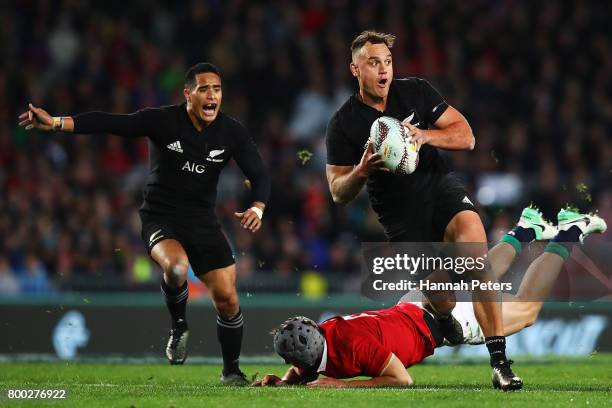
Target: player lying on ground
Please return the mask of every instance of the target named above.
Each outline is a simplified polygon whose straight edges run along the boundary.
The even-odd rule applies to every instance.
[[[545,299],[549,296],[551,291],[574,244],[578,241],[582,242],[589,233],[604,233],[608,225],[598,216],[582,214],[572,209],[562,209],[558,215],[558,228],[552,225],[543,218],[541,213],[534,208],[528,207],[523,210],[517,227],[504,236],[500,242],[490,250],[488,255],[497,281],[509,271],[512,264],[520,255],[524,244],[535,240],[539,241],[551,240],[542,254],[531,263],[523,277],[519,288],[516,294],[502,293],[502,309],[504,336],[510,336],[533,324],[537,319]],[[485,337],[478,323],[471,302],[459,302],[453,310],[452,315],[461,325],[463,330],[463,344],[484,344]],[[427,298],[417,293],[408,293],[401,301],[410,301],[416,298],[421,300],[410,302],[418,306],[427,307]],[[445,345],[451,345],[446,340]]]
[[[249,209],[235,214],[243,228],[255,232],[261,227],[263,211],[270,192],[270,178],[254,143],[243,124],[221,112],[222,94],[221,76],[217,68],[209,63],[198,63],[186,72],[183,92],[185,100],[182,104],[143,109],[131,114],[117,114],[102,112],[87,112],[72,116],[52,117],[44,110],[30,104],[28,111],[20,115],[20,126],[30,129],[86,134],[109,133],[131,138],[145,136],[149,139],[150,162],[143,203],[139,212],[142,223],[142,239],[151,257],[163,270],[161,290],[170,314],[172,327],[166,350],[167,358],[171,364],[184,364],[187,354],[188,327],[186,317],[186,307],[188,296],[187,273],[190,264],[197,277],[208,286],[217,314],[217,336],[221,346],[224,365],[220,381],[225,384],[249,384],[239,367],[243,328],[243,320],[235,285],[236,276],[234,256],[221,229],[214,210],[219,176],[223,169],[233,157],[252,185],[252,203]]]
[[[253,386],[271,386],[301,384],[316,387],[351,387],[408,386],[414,382],[406,369],[433,354],[435,347],[443,345],[444,340],[437,321],[423,308],[413,303],[402,302],[391,308],[332,318],[318,325],[310,319],[300,316],[287,319],[274,333],[274,350],[291,365],[283,378],[270,374],[255,382]],[[523,213],[517,227],[503,238],[502,242],[492,249],[490,254],[500,276],[507,271],[516,256],[521,250],[521,244],[537,239],[552,239],[541,256],[530,265],[517,295],[503,303],[505,335],[513,334],[530,325],[541,308],[542,301],[525,302],[528,306],[523,308],[520,299],[542,299],[547,296],[573,245],[582,240],[589,234],[605,232],[606,223],[598,216],[581,214],[575,210],[566,209],[559,212],[557,229],[545,222],[537,211],[528,207]],[[510,361],[493,371],[492,380],[494,387],[505,390],[518,389],[521,384],[512,379],[507,382],[500,371],[509,369]],[[477,333],[464,333],[467,342],[478,344],[485,340],[479,328]],[[371,379],[346,381],[342,379],[366,375]],[[320,373],[329,378],[316,379]],[[464,326],[466,319],[458,315]],[[472,322],[477,320],[472,313]]]

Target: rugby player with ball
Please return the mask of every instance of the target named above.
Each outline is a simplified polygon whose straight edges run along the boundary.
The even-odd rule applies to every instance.
[[[326,173],[330,190],[335,203],[345,205],[354,199],[366,184],[372,206],[390,242],[461,242],[478,244],[463,246],[466,255],[475,259],[487,253],[485,230],[478,214],[459,178],[450,171],[439,150],[473,150],[475,142],[470,125],[461,113],[449,105],[427,81],[417,78],[394,79],[391,49],[395,39],[393,35],[371,31],[364,31],[352,41],[350,71],[358,81],[359,89],[330,119],[326,134],[327,157]],[[474,291],[475,312],[484,333],[493,371],[504,385],[519,389],[523,381],[513,373],[506,355],[499,295],[493,291]],[[431,305],[445,337],[452,342],[458,342],[456,322],[451,315],[454,299],[438,296]],[[397,138],[400,131],[408,145],[395,144],[387,145],[401,150],[395,157],[401,160],[394,166],[388,166],[392,159],[380,138]],[[469,271],[474,278],[483,281],[493,281],[491,270],[488,266],[484,272]],[[404,148],[416,150],[404,152]],[[418,150],[418,164],[415,158]]]

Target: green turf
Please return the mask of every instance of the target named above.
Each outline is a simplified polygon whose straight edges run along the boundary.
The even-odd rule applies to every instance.
[[[68,389],[67,400],[46,403],[51,406],[118,407],[241,407],[293,407],[312,406],[317,408],[346,407],[399,406],[428,407],[433,406],[508,407],[546,406],[565,407],[591,407],[612,406],[612,355],[596,355],[588,358],[572,359],[548,358],[536,363],[526,359],[517,359],[516,370],[526,381],[525,390],[505,393],[492,389],[489,380],[490,371],[485,364],[455,364],[441,365],[427,364],[409,369],[416,383],[414,387],[403,389],[309,389],[301,387],[279,388],[231,388],[218,385],[219,366],[195,365],[175,366],[134,364],[126,365],[62,363],[0,363],[0,406],[43,406],[42,400],[26,402],[7,401],[6,394],[8,388],[31,389]],[[248,375],[284,372],[284,366],[245,365],[243,369]]]

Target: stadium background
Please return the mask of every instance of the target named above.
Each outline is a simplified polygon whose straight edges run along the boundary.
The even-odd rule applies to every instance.
[[[204,59],[217,64],[223,73],[224,111],[247,124],[273,176],[272,194],[261,231],[256,237],[239,229],[231,214],[249,203],[243,176],[235,166],[227,168],[219,186],[218,215],[238,257],[238,284],[245,308],[308,307],[320,315],[326,310],[354,310],[362,306],[350,295],[359,291],[359,242],[381,239],[381,231],[364,195],[344,209],[333,205],[326,185],[324,136],[327,119],[356,88],[348,69],[350,40],[364,28],[376,28],[399,36],[393,51],[395,76],[424,76],[469,119],[476,137],[476,150],[449,154],[452,166],[467,180],[492,242],[511,226],[524,206],[534,201],[551,220],[561,206],[571,202],[584,210],[598,209],[603,218],[612,221],[612,57],[608,22],[611,6],[605,2],[541,1],[411,1],[191,1],[103,2],[68,0],[4,2],[0,6],[0,304],[5,327],[23,320],[47,322],[40,346],[49,347],[50,331],[71,307],[86,313],[96,307],[144,307],[152,316],[147,328],[162,336],[166,322],[158,289],[160,274],[149,260],[141,241],[137,210],[147,169],[146,139],[128,140],[110,135],[82,136],[22,131],[15,120],[30,101],[56,115],[96,110],[123,112],[182,101],[182,79],[187,66]],[[4,337],[0,354],[41,350],[37,346],[26,347],[23,339]],[[204,288],[193,280],[190,293],[205,315],[210,312]],[[599,316],[611,316],[609,304],[595,308]],[[611,234],[592,239],[610,243]],[[88,324],[99,324],[99,319],[88,319]],[[161,350],[161,340],[150,349]],[[606,317],[603,330],[610,335]],[[36,335],[36,324],[27,328]]]

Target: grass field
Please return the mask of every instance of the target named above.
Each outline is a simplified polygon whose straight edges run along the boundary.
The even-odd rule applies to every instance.
[[[414,387],[401,389],[308,389],[303,387],[271,388],[249,388],[225,387],[218,385],[219,365],[198,365],[172,366],[149,364],[20,363],[0,363],[0,407],[41,406],[130,407],[262,407],[303,406],[328,407],[413,406],[417,407],[446,406],[484,407],[489,406],[519,407],[538,406],[571,407],[591,407],[612,406],[612,355],[596,355],[588,358],[572,359],[553,358],[534,361],[518,359],[516,369],[527,383],[523,391],[505,393],[493,390],[489,381],[490,372],[485,364],[427,364],[409,369],[416,383]],[[6,397],[8,389],[59,389],[67,389],[67,399],[59,401],[9,401]],[[243,369],[247,375],[284,372],[284,366],[256,365],[244,365]]]

